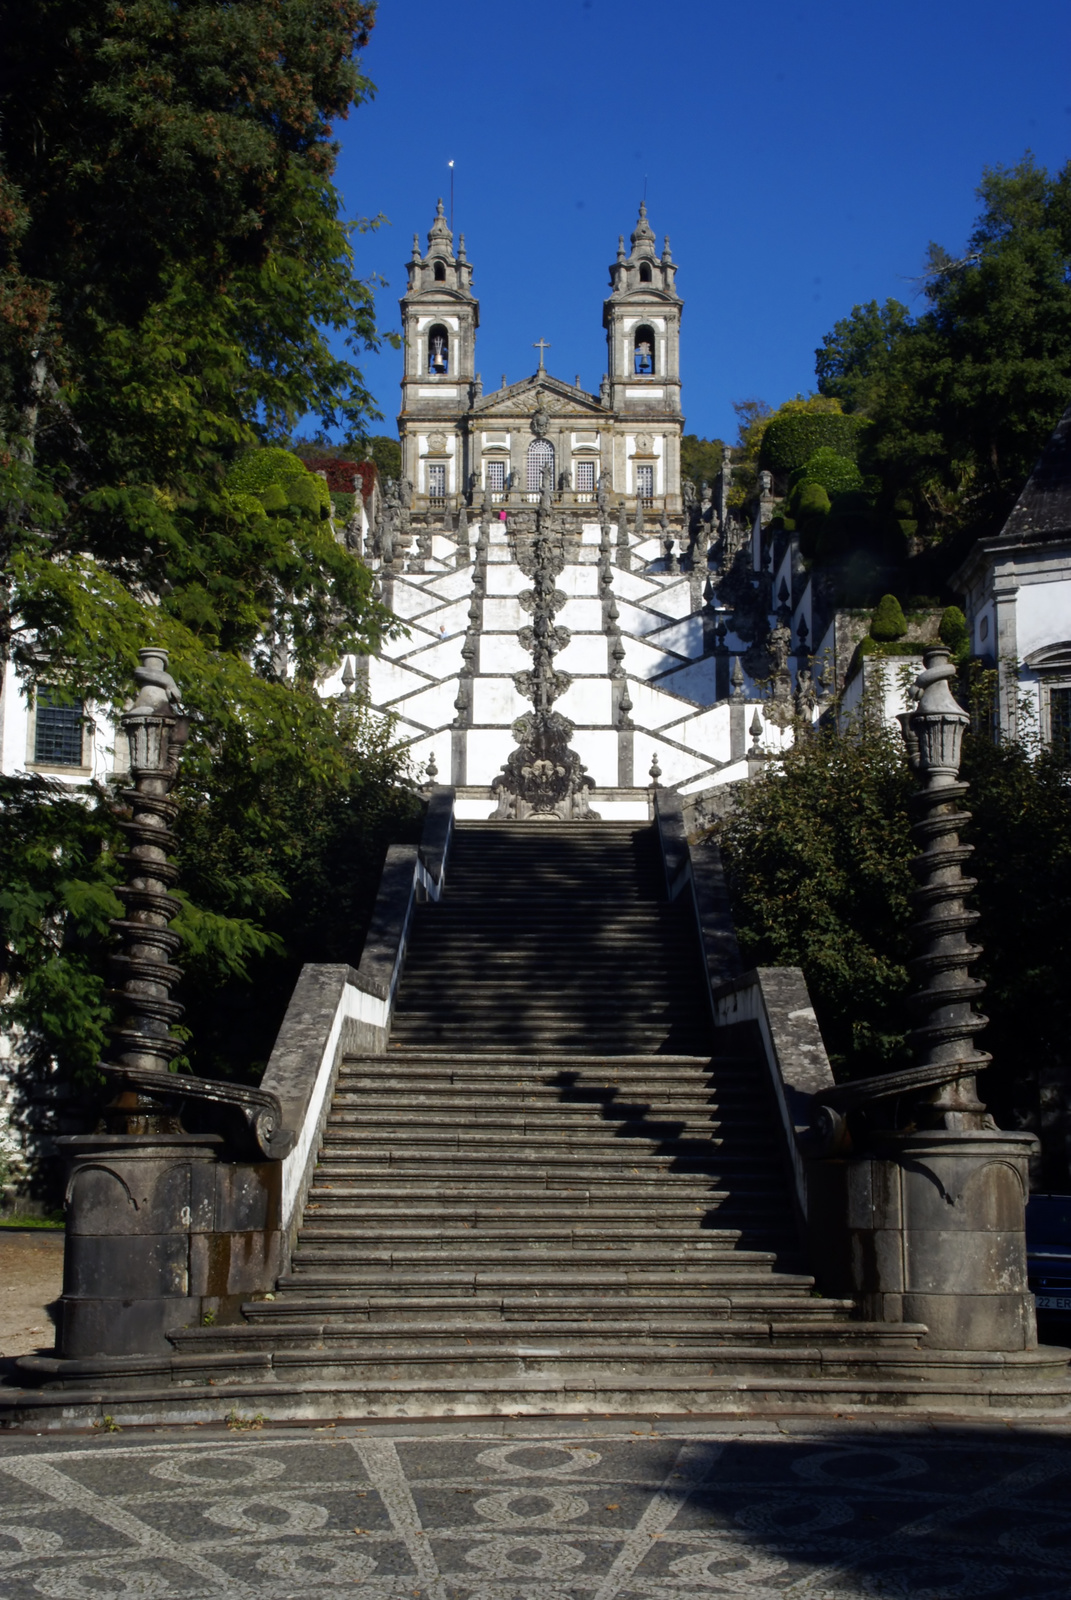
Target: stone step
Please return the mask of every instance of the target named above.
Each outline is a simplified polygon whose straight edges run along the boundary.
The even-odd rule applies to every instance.
[[[745,1243],[742,1229],[703,1227],[699,1218],[654,1224],[649,1219],[616,1222],[562,1223],[534,1222],[527,1217],[513,1221],[479,1222],[444,1221],[440,1212],[429,1213],[422,1220],[374,1218],[347,1223],[313,1203],[303,1221],[299,1236],[302,1245],[374,1241],[382,1249],[392,1241],[419,1242],[422,1248],[451,1249],[477,1239],[486,1242],[528,1240],[534,1249],[556,1244],[568,1249],[579,1243],[585,1249],[615,1249],[619,1244],[634,1241],[647,1243],[655,1233],[655,1248],[677,1241],[701,1240],[708,1248],[757,1249],[761,1246]],[[375,1223],[374,1229],[366,1227],[369,1220]]]
[[[460,1168],[453,1183],[439,1173],[400,1180],[398,1174],[378,1168],[364,1175],[351,1165],[340,1164],[329,1168],[318,1167],[311,1191],[314,1200],[348,1201],[359,1206],[368,1198],[387,1200],[402,1206],[440,1199],[457,1203],[474,1203],[483,1206],[502,1199],[519,1203],[534,1200],[571,1206],[619,1201],[626,1203],[693,1203],[721,1217],[730,1212],[773,1214],[786,1221],[792,1217],[787,1182],[736,1181],[731,1189],[697,1184],[686,1174],[660,1174],[657,1182],[640,1174],[625,1183],[612,1173],[598,1183],[588,1178],[582,1186],[565,1174],[533,1182],[533,1174],[526,1173],[504,1192],[498,1173],[482,1173],[482,1182],[475,1181],[469,1167]]]
[[[627,1163],[650,1153],[677,1159],[715,1160],[737,1168],[753,1161],[774,1164],[780,1158],[772,1136],[742,1138],[733,1131],[726,1135],[686,1134],[677,1128],[660,1133],[643,1124],[625,1124],[616,1129],[599,1122],[585,1129],[568,1130],[535,1124],[523,1130],[437,1126],[425,1121],[377,1125],[332,1113],[326,1129],[322,1148],[326,1157],[358,1150],[377,1157],[383,1150],[400,1153],[406,1158],[437,1152],[470,1150],[486,1159],[594,1159],[619,1158]]]
[[[353,1177],[363,1168],[378,1172],[389,1166],[398,1175],[409,1172],[417,1179],[428,1172],[445,1175],[493,1177],[507,1183],[512,1176],[562,1177],[566,1172],[582,1171],[589,1181],[607,1175],[642,1171],[651,1179],[656,1173],[669,1180],[702,1174],[713,1186],[722,1180],[754,1174],[757,1179],[774,1176],[779,1166],[774,1160],[759,1168],[753,1158],[718,1152],[712,1155],[685,1153],[678,1156],[658,1148],[645,1148],[632,1153],[621,1149],[548,1147],[531,1150],[521,1143],[467,1148],[462,1159],[458,1145],[452,1154],[441,1145],[421,1149],[415,1144],[402,1149],[389,1142],[368,1146],[358,1137],[350,1145],[332,1137],[324,1140],[319,1166],[339,1170],[342,1162]]]
[[[539,1288],[560,1292],[567,1284],[575,1294],[609,1289],[628,1294],[681,1292],[692,1293],[699,1287],[711,1290],[723,1289],[798,1288],[809,1293],[814,1281],[805,1274],[779,1273],[768,1268],[686,1259],[669,1268],[646,1264],[611,1266],[595,1262],[584,1266],[567,1264],[549,1269],[538,1263],[510,1268],[508,1255],[503,1264],[457,1267],[430,1264],[427,1271],[386,1266],[310,1266],[279,1276],[278,1288],[308,1293],[381,1288],[393,1294],[459,1293],[481,1289],[501,1293],[534,1292]]]
[[[776,1266],[777,1252],[731,1248],[696,1237],[659,1238],[657,1251],[644,1244],[636,1248],[625,1248],[623,1242],[597,1249],[589,1240],[564,1245],[547,1240],[542,1247],[519,1243],[516,1237],[498,1240],[475,1236],[461,1243],[456,1239],[392,1245],[353,1236],[333,1241],[303,1237],[292,1257],[292,1275],[329,1268],[364,1270],[372,1268],[429,1269],[439,1272],[446,1250],[451,1271],[471,1268],[494,1272],[507,1267],[519,1272],[529,1265],[543,1272],[559,1264],[571,1271],[593,1266],[619,1271],[638,1269],[663,1271],[724,1266],[763,1273]]]
[[[816,1322],[851,1318],[856,1308],[853,1300],[818,1297],[808,1288],[766,1290],[760,1293],[747,1286],[702,1290],[693,1285],[681,1294],[563,1293],[506,1293],[481,1290],[468,1294],[364,1292],[354,1290],[309,1294],[298,1286],[278,1291],[272,1301],[245,1302],[241,1310],[249,1323],[274,1325],[294,1320],[326,1322],[391,1319],[402,1321],[421,1314],[441,1325],[528,1322],[565,1322],[578,1320],[626,1328],[636,1320],[645,1325],[653,1318],[668,1319],[674,1326],[682,1318]]]
[[[844,1318],[789,1320],[707,1318],[691,1320],[666,1314],[630,1317],[624,1324],[586,1320],[494,1321],[466,1323],[464,1344],[473,1352],[560,1341],[593,1352],[612,1352],[622,1342],[634,1347],[650,1343],[661,1348],[722,1349],[732,1347],[855,1346],[883,1349],[915,1348],[927,1329],[921,1324],[868,1323]],[[432,1346],[460,1349],[457,1329],[445,1329],[440,1319],[407,1318],[395,1320],[381,1317],[356,1321],[294,1321],[173,1330],[167,1337],[178,1352],[314,1348],[318,1343],[337,1348],[408,1350],[416,1354]]]
[[[368,1198],[354,1201],[336,1198],[332,1192],[309,1202],[304,1225],[322,1233],[324,1229],[350,1230],[360,1221],[375,1226],[377,1237],[426,1233],[428,1229],[521,1228],[532,1237],[599,1235],[636,1230],[646,1235],[691,1227],[727,1242],[741,1243],[752,1234],[766,1238],[772,1230],[770,1223],[760,1221],[753,1229],[721,1225],[719,1212],[706,1206],[658,1200],[612,1206],[595,1203],[584,1208],[546,1196],[541,1204],[458,1201],[442,1198],[430,1204],[410,1200],[401,1216],[397,1200]],[[708,1221],[718,1217],[717,1227]]]
[[[608,1363],[583,1376],[445,1377],[434,1380],[398,1376],[372,1381],[366,1372],[351,1380],[338,1370],[302,1382],[282,1352],[279,1367],[269,1352],[217,1357],[131,1358],[128,1384],[109,1373],[107,1394],[102,1394],[98,1362],[86,1361],[82,1386],[74,1376],[53,1380],[57,1386],[7,1392],[0,1421],[31,1430],[99,1425],[104,1414],[121,1426],[197,1421],[222,1423],[228,1413],[267,1414],[273,1422],[346,1419],[367,1421],[430,1417],[620,1417],[684,1415],[737,1418],[748,1415],[829,1417],[857,1411],[884,1420],[965,1418],[992,1422],[993,1417],[1065,1420],[1071,1408],[1066,1352],[1023,1352],[1019,1360],[986,1352],[955,1353],[952,1362],[937,1361],[938,1351],[911,1355],[916,1378],[888,1352],[878,1375],[846,1375],[836,1345],[827,1362],[820,1350],[814,1363],[821,1376],[757,1372],[743,1363],[734,1371],[676,1377],[650,1368],[638,1375],[620,1374]],[[49,1382],[48,1358],[36,1358],[42,1384]]]

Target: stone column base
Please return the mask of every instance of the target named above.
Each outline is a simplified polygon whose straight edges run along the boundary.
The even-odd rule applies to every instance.
[[[922,1343],[932,1349],[1006,1351],[1032,1349],[1037,1343],[1033,1298],[1026,1287],[1025,1202],[1028,1190],[1027,1163],[1036,1143],[1033,1135],[998,1132],[936,1132],[881,1136],[866,1157],[847,1163],[848,1221],[854,1284],[867,1319],[925,1323],[929,1331]]]

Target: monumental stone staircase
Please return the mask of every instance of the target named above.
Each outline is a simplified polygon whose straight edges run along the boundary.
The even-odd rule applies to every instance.
[[[292,1264],[273,1297],[244,1306],[245,1326],[189,1329],[172,1335],[186,1383],[231,1381],[266,1408],[286,1390],[288,1415],[697,1412],[854,1405],[952,1407],[995,1402],[992,1372],[918,1348],[922,1327],[861,1322],[852,1301],[821,1297],[802,1263],[787,1174],[758,1056],[716,1052],[694,926],[682,902],[667,903],[654,831],[625,824],[487,824],[458,826],[443,900],[418,907],[387,1054],[346,1058],[341,1068]],[[996,1384],[1005,1404],[1025,1399],[1021,1379]],[[1045,1405],[1045,1386],[1032,1363],[1028,1404]]]

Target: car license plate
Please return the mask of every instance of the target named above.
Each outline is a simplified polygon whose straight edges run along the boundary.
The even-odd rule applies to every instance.
[[[1055,1309],[1071,1311],[1071,1294],[1035,1294],[1036,1308],[1041,1309]]]

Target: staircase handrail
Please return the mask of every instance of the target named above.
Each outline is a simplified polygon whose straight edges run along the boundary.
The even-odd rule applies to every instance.
[[[454,822],[455,789],[437,785],[430,794],[420,845],[394,845],[387,849],[376,902],[357,969],[345,964],[307,963],[302,969],[260,1086],[278,1099],[287,1125],[295,1130],[295,1140],[282,1165],[282,1227],[290,1240],[302,1213],[341,1060],[348,1052],[382,1053],[386,1047],[396,991],[404,963],[413,907],[418,900],[439,900],[444,886]]]
[[[165,1104],[193,1100],[210,1105],[237,1109],[243,1117],[258,1154],[270,1159],[283,1159],[293,1147],[296,1135],[285,1123],[281,1101],[270,1090],[219,1080],[211,1080],[184,1073],[134,1067],[123,1064],[101,1063],[98,1070],[117,1081],[119,1087],[128,1086],[158,1103]]]

